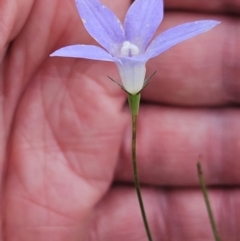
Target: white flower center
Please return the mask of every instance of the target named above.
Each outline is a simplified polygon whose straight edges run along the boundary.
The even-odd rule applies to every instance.
[[[138,55],[140,51],[139,52],[139,48],[135,45],[128,41],[124,41],[121,49],[121,55],[123,56],[127,56],[129,57]]]

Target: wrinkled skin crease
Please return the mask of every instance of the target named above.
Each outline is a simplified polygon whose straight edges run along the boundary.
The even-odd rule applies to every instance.
[[[115,78],[118,74],[114,64],[83,60],[48,57],[51,52],[62,46],[79,43],[94,43],[81,26],[73,1],[51,0],[6,0],[1,2],[0,8],[4,15],[0,14],[0,52],[1,56],[0,77],[0,123],[1,127],[0,142],[1,153],[0,166],[2,180],[1,191],[1,241],[34,241],[116,240],[146,240],[135,192],[133,187],[130,157],[130,146],[131,120],[126,104],[126,95],[119,87],[107,79],[107,75]],[[238,108],[225,107],[229,100],[239,104],[240,87],[234,80],[239,78],[239,49],[228,52],[229,43],[224,38],[224,25],[215,33],[220,40],[217,48],[202,36],[202,50],[193,54],[192,50],[185,51],[187,45],[179,46],[173,51],[159,57],[149,63],[149,73],[163,66],[142,96],[145,101],[154,100],[154,105],[143,103],[139,120],[138,150],[139,168],[143,185],[143,194],[150,225],[155,240],[213,240],[203,200],[198,185],[195,166],[199,153],[203,154],[202,162],[205,167],[207,183],[216,185],[214,190],[210,189],[213,208],[223,240],[238,240],[240,235],[238,227],[240,223],[239,172],[239,112]],[[230,57],[231,73],[219,57],[211,64],[212,75],[202,69],[205,64],[209,51],[213,57],[220,53]],[[122,20],[129,5],[128,1],[108,1],[103,1],[118,14]],[[178,23],[178,16],[182,23],[194,18],[194,14],[187,16],[173,14],[166,17],[165,27]],[[200,79],[214,79],[215,86],[206,85],[206,92],[198,92]],[[231,23],[231,17],[222,17],[222,20],[234,27],[240,24],[237,18]],[[227,80],[228,73],[231,78],[230,83],[224,84],[220,71]],[[180,64],[175,63],[174,72],[171,64],[178,54]],[[230,90],[227,97],[221,92],[224,87]],[[178,77],[180,72],[183,73],[178,83],[174,82]],[[170,107],[162,107],[161,102],[172,105]],[[200,77],[192,81],[191,75]],[[183,106],[199,107],[189,109]],[[184,55],[189,61],[184,62]],[[116,180],[118,185],[111,185]],[[228,189],[222,188],[227,183]],[[170,189],[162,188],[167,185]],[[219,66],[223,66],[223,73]],[[232,38],[232,43],[237,40]]]

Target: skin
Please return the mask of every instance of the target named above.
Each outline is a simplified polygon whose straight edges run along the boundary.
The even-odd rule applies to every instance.
[[[115,64],[80,59],[58,58],[50,58],[49,54],[60,47],[76,43],[96,44],[83,28],[73,1],[57,0],[1,0],[0,5],[0,124],[1,222],[0,238],[5,241],[78,241],[109,240],[122,241],[129,240],[147,241],[134,188],[131,164],[131,118],[126,101],[126,94],[106,76],[119,79]],[[138,129],[137,152],[143,196],[150,227],[154,240],[211,241],[213,237],[197,177],[196,164],[200,156],[215,218],[222,240],[235,241],[240,239],[240,177],[239,173],[240,113],[238,105],[240,101],[240,48],[238,42],[240,38],[240,18],[233,14],[240,13],[240,4],[235,0],[207,1],[191,0],[188,4],[175,0],[165,0],[166,14],[158,32],[181,23],[202,19],[218,19],[222,23],[209,32],[178,45],[150,61],[147,66],[148,75],[157,70],[151,82],[143,92]],[[105,0],[104,3],[110,7],[122,21],[130,4],[128,0]]]

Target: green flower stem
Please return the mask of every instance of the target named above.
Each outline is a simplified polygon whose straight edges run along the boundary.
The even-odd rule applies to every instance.
[[[149,241],[152,241],[151,233],[149,228],[147,219],[141,194],[139,179],[138,174],[136,156],[136,141],[137,123],[137,119],[139,108],[140,98],[140,94],[133,95],[129,94],[128,95],[128,100],[132,115],[132,163],[133,167],[134,177],[135,186],[139,203],[143,220],[145,228],[148,238]]]
[[[198,175],[201,186],[202,191],[204,198],[207,209],[208,214],[211,225],[212,231],[214,235],[215,241],[220,241],[220,239],[216,226],[213,215],[210,203],[208,196],[207,190],[203,175],[201,164],[199,161],[197,164]]]

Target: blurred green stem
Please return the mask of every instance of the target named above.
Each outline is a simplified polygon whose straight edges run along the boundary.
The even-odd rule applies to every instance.
[[[149,241],[152,241],[151,233],[149,228],[147,219],[145,211],[141,194],[139,179],[138,174],[136,156],[136,140],[137,124],[137,120],[139,108],[140,100],[140,94],[133,95],[129,94],[128,95],[128,100],[132,115],[132,163],[133,167],[134,177],[135,186],[139,203],[142,216],[145,228],[148,238]]]
[[[213,215],[210,203],[208,196],[206,185],[204,180],[203,173],[202,169],[201,164],[199,161],[197,164],[198,175],[201,186],[202,191],[204,198],[207,209],[208,214],[211,225],[212,231],[214,235],[215,241],[220,241],[220,239],[216,226]]]

